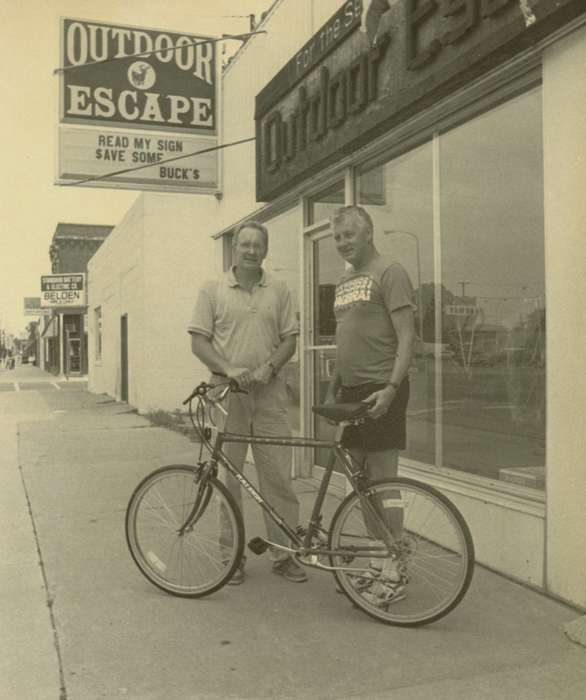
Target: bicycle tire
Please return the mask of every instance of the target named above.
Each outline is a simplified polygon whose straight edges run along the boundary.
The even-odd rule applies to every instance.
[[[224,485],[215,478],[208,478],[205,485],[196,482],[197,471],[191,465],[167,465],[156,470],[144,478],[136,487],[128,503],[125,521],[126,540],[132,557],[141,573],[154,585],[172,595],[189,598],[196,598],[211,594],[227,583],[241,562],[244,545],[244,528],[242,515],[233,498]],[[181,535],[179,530],[191,513],[190,527]],[[219,508],[223,509],[224,535],[221,531]]]
[[[369,570],[370,557],[367,552],[360,553],[360,547],[372,546],[373,538],[366,526],[359,496],[354,492],[348,495],[337,508],[330,527],[329,546],[332,551],[356,548],[357,556],[330,555],[330,564],[345,569],[333,571],[339,587],[346,596],[365,613],[387,624],[403,627],[416,627],[434,622],[448,614],[460,603],[471,583],[474,566],[474,545],[469,529],[463,517],[451,501],[433,487],[408,478],[394,478],[369,484],[368,493],[376,495],[385,508],[401,514],[402,532],[398,540],[401,553],[399,564],[403,573],[402,588],[405,597],[390,603],[381,602],[373,592],[377,579],[368,574],[361,576],[351,569]]]

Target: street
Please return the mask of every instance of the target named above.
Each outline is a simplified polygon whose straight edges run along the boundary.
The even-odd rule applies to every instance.
[[[308,584],[293,584],[271,574],[267,555],[257,557],[248,551],[248,576],[242,587],[227,586],[206,599],[192,600],[174,598],[156,589],[139,574],[127,551],[124,533],[124,510],[134,487],[143,476],[164,463],[194,463],[195,445],[183,435],[155,426],[131,408],[104,395],[88,394],[85,381],[59,381],[34,367],[23,366],[13,370],[0,370],[0,485],[2,526],[0,572],[3,590],[0,614],[2,632],[0,696],[17,700],[85,700],[123,698],[151,700],[242,698],[357,698],[405,700],[522,699],[583,698],[586,681],[585,649],[565,637],[563,627],[580,613],[478,566],[468,595],[456,610],[432,626],[410,630],[384,626],[355,609],[344,596],[337,595],[331,575],[310,569]],[[295,481],[305,518],[317,485],[310,478]],[[245,502],[248,537],[263,534],[262,521],[252,501]]]

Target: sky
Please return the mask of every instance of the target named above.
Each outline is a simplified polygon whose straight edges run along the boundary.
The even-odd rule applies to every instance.
[[[99,0],[0,0],[0,22],[2,38],[0,42],[0,84],[2,88],[2,108],[0,112],[0,131],[3,141],[0,175],[0,329],[18,335],[34,317],[23,315],[23,297],[40,295],[40,275],[51,273],[48,249],[58,222],[116,225],[139,195],[139,191],[54,186],[57,156],[59,78],[52,71],[59,66],[60,17],[107,21],[134,26],[216,36],[226,33],[243,33],[249,30],[248,14],[258,15],[273,3],[268,0]],[[236,42],[229,42],[228,50],[236,48]]]

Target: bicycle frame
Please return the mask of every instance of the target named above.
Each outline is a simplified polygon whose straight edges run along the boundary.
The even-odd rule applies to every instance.
[[[341,445],[343,430],[351,422],[343,421],[337,425],[334,439],[330,441],[303,437],[265,437],[232,433],[213,428],[215,435],[212,441],[206,441],[208,448],[211,452],[210,463],[210,471],[219,463],[237,480],[247,493],[289,538],[297,548],[290,548],[264,540],[269,544],[285,551],[303,556],[314,555],[356,556],[358,552],[373,557],[386,557],[395,552],[395,541],[392,534],[382,521],[378,513],[368,499],[367,477],[360,465],[356,465],[352,457]],[[246,477],[231,461],[222,449],[223,444],[238,443],[295,447],[318,447],[330,449],[330,456],[312,510],[306,531],[301,535],[289,525]],[[347,547],[343,550],[332,550],[319,546],[315,546],[312,541],[317,534],[321,525],[321,511],[336,461],[340,463],[355,492],[357,493],[365,508],[380,526],[385,547]],[[197,513],[195,507],[181,530],[188,529]],[[206,403],[219,407],[225,413],[225,409],[207,396],[200,396]],[[304,563],[330,570],[335,568],[320,564],[315,560]]]

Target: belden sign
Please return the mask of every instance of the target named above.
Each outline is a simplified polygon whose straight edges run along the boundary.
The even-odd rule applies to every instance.
[[[41,291],[40,304],[41,308],[61,308],[85,306],[86,302],[85,293],[85,273],[75,273],[73,274],[67,274],[45,275],[41,276]]]
[[[533,0],[529,3],[512,0],[403,0],[388,5],[388,10],[381,15],[376,33],[359,32],[362,4],[359,0],[346,0],[338,10],[257,95],[255,108],[256,144],[257,201],[269,201],[383,134],[532,45],[584,11],[582,0]]]

